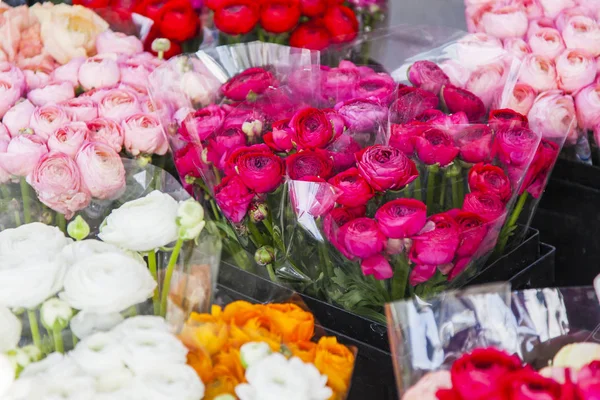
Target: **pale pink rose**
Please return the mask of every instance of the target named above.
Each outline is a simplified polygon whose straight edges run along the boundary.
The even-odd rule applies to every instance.
[[[48,152],[47,146],[41,138],[35,135],[19,135],[11,140],[4,152],[0,153],[0,168],[12,175],[21,177],[26,176],[31,172],[41,157]]]
[[[68,82],[72,84],[76,88],[79,84],[78,75],[80,67],[85,61],[85,57],[78,57],[74,58],[67,63],[57,68],[52,72],[51,77],[52,81],[57,83]]]
[[[155,154],[162,155],[166,153],[168,149],[168,144],[159,121],[155,116],[148,114],[135,114],[124,120],[122,124],[124,136],[124,148],[135,157],[141,153],[148,154]]]
[[[529,43],[533,54],[541,55],[553,59],[560,55],[565,48],[565,45],[558,30],[551,28],[541,28],[529,38]]]
[[[528,30],[526,36],[527,39],[531,38],[537,31],[543,28],[550,28],[555,29],[556,27],[553,20],[549,18],[543,17],[530,21]]]
[[[64,125],[57,129],[54,133],[50,135],[47,142],[49,150],[64,153],[73,158],[74,158],[77,153],[85,141],[88,139],[89,131],[85,122],[78,121],[76,122],[71,122]]]
[[[27,182],[34,188],[40,201],[52,209],[65,215],[66,219],[70,219],[74,213],[86,207],[90,201],[90,195],[85,187],[82,183],[81,175],[78,167],[74,160],[66,154],[58,152],[52,152],[43,156],[39,161],[31,173],[27,178]]]
[[[156,109],[152,100],[148,97],[141,102],[141,107],[143,112],[146,113],[156,114]]]
[[[529,85],[539,92],[555,89],[557,88],[557,76],[555,64],[552,60],[544,56],[531,54],[523,59],[523,64],[520,70],[519,77],[520,82],[525,83]]]
[[[148,97],[148,92],[146,87],[140,86],[139,85],[133,86],[128,84],[122,83],[120,83],[117,87],[117,89],[122,89],[130,92],[136,95],[137,98],[140,103],[147,97]]]
[[[130,55],[134,55],[143,52],[143,44],[136,36],[128,36],[123,33],[107,30],[96,37],[96,47],[98,54],[109,53],[114,53]]]
[[[403,395],[402,400],[437,400],[437,391],[441,389],[452,389],[452,384],[451,375],[449,371],[442,370],[434,372],[429,372],[424,376],[413,386],[408,389]]]
[[[76,163],[80,170],[83,185],[87,188],[92,197],[100,199],[109,199],[120,196],[125,188],[125,170],[121,159],[118,153],[113,150],[109,145],[97,142],[88,142],[82,147],[75,158]]]
[[[563,38],[567,48],[579,48],[585,50],[595,57],[600,56],[600,28],[596,22],[591,18],[583,16],[576,16],[570,18],[562,32]]]
[[[565,9],[573,7],[576,5],[574,0],[539,0],[540,3],[544,11],[546,17],[554,19]]]
[[[541,5],[538,0],[518,0],[517,2],[524,8],[527,14],[529,20],[532,20],[542,18],[544,15],[544,11]]]
[[[583,129],[590,130],[600,123],[600,83],[597,82],[584,88],[575,95],[575,102],[579,126]]]
[[[7,128],[0,121],[0,143],[4,143],[6,144],[5,148],[11,140],[11,137],[9,133]]]
[[[100,105],[99,104],[106,94],[108,94],[112,89],[93,89],[91,90],[83,93],[78,97],[81,98],[88,98],[93,100],[96,105]]]
[[[151,72],[146,66],[142,64],[137,62],[128,61],[120,64],[120,69],[121,83],[128,85],[132,87],[139,87],[145,91],[149,83],[148,79]]]
[[[98,118],[86,123],[90,132],[89,135],[89,140],[92,142],[100,142],[109,145],[112,149],[118,153],[122,150],[124,139],[124,135],[121,126],[112,120],[105,118]]]
[[[79,82],[84,90],[113,87],[119,83],[120,79],[120,74],[119,67],[116,61],[109,57],[95,56],[89,58],[83,63],[79,69],[78,76]]]
[[[2,121],[13,138],[14,137],[25,132],[22,132],[27,128],[29,128],[29,123],[31,116],[35,110],[35,106],[27,99],[16,104],[6,112]]]
[[[71,99],[75,97],[75,93],[72,85],[67,82],[62,82],[64,83],[50,84],[41,88],[34,89],[28,93],[27,98],[35,105],[39,107],[48,104],[57,104]]]
[[[534,103],[537,93],[531,86],[523,83],[517,83],[506,100],[502,98],[502,90],[499,91],[498,96],[493,108],[498,109],[506,108],[511,109],[523,115],[527,115]]]
[[[90,98],[83,97],[79,97],[60,104],[72,121],[89,121],[94,119],[98,117],[98,110],[96,105],[94,101]]]
[[[596,61],[591,55],[584,50],[578,49],[566,49],[556,60],[556,67],[558,78],[558,87],[568,93],[572,93],[594,82],[597,72]]]
[[[131,61],[139,62],[145,64],[149,69],[153,70],[158,67],[162,65],[165,61],[157,58],[156,56],[151,53],[147,52],[143,52],[135,55],[130,58]]]
[[[0,62],[7,62],[8,60],[8,58],[5,52],[1,49],[0,50]]]
[[[458,60],[463,66],[469,69],[475,68],[478,66],[488,64],[499,60],[505,56],[506,52],[503,48],[502,44],[500,40],[484,33],[477,33],[468,35],[467,35],[460,39],[456,45]]]
[[[486,108],[489,109],[498,90],[503,86],[506,81],[506,77],[507,73],[506,69],[502,63],[494,63],[479,67],[477,70],[473,71],[466,85],[465,89],[471,92],[480,98],[483,102]]]
[[[576,16],[584,16],[594,18],[593,14],[590,10],[583,7],[574,7],[572,8],[566,9],[561,12],[556,19],[555,22],[558,31],[562,32],[567,25],[570,18]]]
[[[140,112],[141,108],[138,100],[135,94],[130,91],[122,89],[114,89],[103,96],[99,104],[99,116],[112,119],[119,123],[130,116]]]
[[[42,71],[24,70],[25,79],[26,79],[27,90],[32,90],[41,87],[45,86],[50,80],[50,75]]]
[[[528,27],[528,17],[524,9],[516,5],[495,5],[491,9],[483,13],[481,17],[481,25],[485,33],[501,39],[513,37],[522,37],[526,34]]]
[[[554,90],[540,94],[537,98],[528,115],[529,125],[531,130],[556,143],[560,143],[566,139],[569,144],[574,144],[577,138],[577,129],[575,118],[575,107],[573,99],[570,95],[565,95],[561,90]]]
[[[20,69],[9,63],[1,62],[0,65],[0,81],[9,82],[15,87],[19,90],[19,94],[22,95],[26,93],[27,89],[26,82],[24,74]]]
[[[472,5],[468,5],[465,9],[465,16],[468,33],[476,33],[485,32],[481,24],[481,19],[484,13],[489,10],[493,7],[493,2],[485,2],[487,3]]]
[[[12,108],[15,103],[19,100],[20,96],[20,88],[14,85],[9,81],[5,81],[0,79],[0,119],[5,115],[8,110]]]
[[[506,38],[503,42],[504,49],[511,54],[519,59],[523,59],[527,55],[532,53],[530,46],[521,38]]]
[[[71,120],[70,119],[65,111],[61,106],[51,104],[37,108],[33,113],[29,122],[29,126],[34,132],[38,136],[47,141],[48,137],[52,134],[59,128]]]

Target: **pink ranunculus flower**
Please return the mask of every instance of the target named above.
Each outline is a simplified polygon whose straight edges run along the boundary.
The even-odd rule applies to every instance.
[[[459,238],[460,228],[456,221],[447,213],[432,215],[428,220],[434,223],[434,229],[424,232],[413,238],[413,245],[411,249],[410,258],[415,264],[422,265],[431,265],[435,266],[450,263],[453,259],[456,251],[460,242]]]
[[[402,239],[416,235],[425,225],[427,217],[427,206],[419,200],[407,198],[402,198],[387,202],[379,208],[375,214],[375,218],[379,225],[381,231],[389,238],[398,239]]]
[[[500,88],[504,86],[507,78],[507,72],[503,63],[499,62],[482,66],[472,72],[469,79],[466,84],[465,88],[480,98],[484,104],[486,109],[489,109],[491,105],[495,95]]]
[[[426,282],[434,276],[436,271],[437,265],[420,264],[416,264],[413,268],[409,276],[409,283],[412,287],[422,283]]]
[[[2,121],[8,130],[11,136],[14,137],[24,132],[22,131],[30,126],[29,121],[36,107],[27,99],[16,104],[6,112]]]
[[[68,123],[62,126],[50,135],[47,142],[49,150],[57,152],[61,152],[73,158],[74,158],[84,142],[88,139],[89,131],[85,122],[78,121]]]
[[[71,120],[76,121],[89,121],[94,119],[98,117],[98,110],[96,105],[92,99],[83,97],[78,97],[65,102],[61,103],[61,105]]]
[[[524,83],[516,83],[511,94],[509,94],[507,99],[502,99],[502,93],[500,90],[493,106],[494,109],[509,108],[523,115],[527,115],[534,103],[537,93],[532,87]]]
[[[78,73],[78,79],[82,87],[86,90],[102,88],[109,88],[118,84],[120,80],[120,71],[116,60],[108,56],[95,56],[87,59],[80,67]]]
[[[491,9],[483,13],[481,17],[480,25],[486,33],[495,37],[502,39],[514,37],[522,37],[526,34],[528,26],[528,16],[523,8],[513,4],[507,5],[498,4],[493,6]]]
[[[88,142],[82,146],[74,159],[80,171],[83,186],[88,190],[92,197],[100,199],[109,199],[117,197],[125,190],[125,170],[121,159],[118,153],[113,150],[109,145],[98,142]]]
[[[542,7],[538,0],[518,0],[519,4],[524,8],[527,14],[530,21],[536,19],[538,19],[544,16],[544,12]]]
[[[566,137],[569,144],[574,144],[577,139],[577,132],[575,118],[575,107],[573,99],[570,95],[566,95],[561,91],[556,90],[543,93],[539,95],[530,111],[528,115],[530,129],[535,132],[542,135],[542,137],[556,142],[562,141],[561,139]]]
[[[120,79],[121,83],[126,84],[132,87],[145,89],[149,85],[148,81],[151,71],[144,64],[128,60],[119,64],[120,75]]]
[[[34,112],[33,112],[29,121],[29,126],[34,132],[38,136],[45,140],[59,128],[71,120],[63,108],[58,105],[52,104],[36,108]]]
[[[529,38],[529,43],[532,53],[554,59],[565,49],[565,45],[559,31],[552,28],[541,28]]]
[[[97,36],[96,41],[96,47],[98,54],[111,53],[123,54],[131,56],[143,52],[143,44],[136,36],[129,36],[123,33],[110,30],[107,30]]]
[[[456,45],[458,60],[464,67],[471,69],[500,60],[506,53],[500,40],[484,33],[476,33],[474,34],[467,35],[460,39]]]
[[[584,88],[575,95],[575,103],[579,125],[582,129],[591,130],[600,123],[600,83],[597,82]]]
[[[519,59],[523,59],[527,55],[532,53],[532,49],[531,49],[530,45],[521,38],[506,38],[503,42],[504,49],[514,56]]]
[[[122,89],[114,89],[104,94],[104,95],[100,101],[98,109],[100,118],[101,117],[112,119],[119,123],[130,116],[141,112],[140,104],[135,94],[130,91]]]
[[[27,89],[25,76],[23,72],[18,68],[12,64],[7,62],[0,62],[0,82],[10,82],[14,87],[18,88],[20,95],[25,94]]]
[[[588,53],[584,50],[578,49],[566,49],[556,60],[556,67],[558,78],[558,87],[568,93],[572,93],[594,82],[597,71],[595,59]]]
[[[5,115],[8,110],[12,108],[14,104],[18,101],[21,95],[21,89],[10,81],[4,81],[0,76],[0,119]]]
[[[51,74],[51,78],[52,82],[57,83],[61,83],[66,82],[71,83],[76,88],[79,84],[78,75],[80,67],[85,61],[85,57],[78,57],[70,60],[68,63],[58,67]]]
[[[63,82],[64,83],[50,84],[33,90],[28,93],[27,98],[35,105],[39,107],[49,104],[57,104],[71,99],[75,97],[74,89],[71,83]]]
[[[381,231],[376,221],[369,218],[364,217],[362,218],[357,218],[347,223],[340,228],[339,237],[341,244],[350,255],[364,259],[375,255],[383,251],[386,243],[386,237]]]
[[[555,22],[558,31],[562,32],[567,25],[570,18],[577,16],[581,16],[594,17],[593,13],[590,9],[583,7],[578,6],[578,7],[569,8],[564,10],[556,17]]]
[[[33,169],[41,157],[48,152],[47,146],[41,138],[35,135],[19,135],[11,140],[5,151],[0,153],[0,168],[12,175],[22,177],[27,176]]]
[[[45,86],[50,80],[50,76],[48,73],[41,71],[27,70],[23,71],[26,80],[27,90],[31,90],[39,88]]]
[[[124,146],[127,151],[135,156],[141,153],[148,154],[153,154],[164,155],[168,149],[168,143],[159,121],[155,116],[147,114],[134,114],[123,121],[122,125],[124,136]]]
[[[393,270],[389,262],[384,256],[380,254],[375,255],[370,257],[362,260],[361,265],[362,272],[365,276],[372,275],[378,280],[382,280],[392,278],[393,274]]]
[[[543,28],[550,28],[555,29],[556,27],[553,19],[548,18],[544,17],[541,17],[530,21],[528,30],[526,36],[527,41],[539,30]]]
[[[89,130],[89,140],[93,142],[100,142],[109,145],[114,151],[118,153],[122,150],[124,139],[124,134],[120,125],[112,120],[105,118],[98,118],[87,122],[87,126]]]
[[[69,156],[60,152],[52,152],[43,156],[39,161],[31,173],[27,178],[27,182],[34,188],[40,201],[52,209],[61,213],[68,219],[72,217],[74,213],[86,207],[89,203],[90,199],[90,195],[82,183],[81,175],[78,167],[74,160]]]
[[[533,54],[525,58],[520,73],[519,78],[521,82],[527,84],[539,92],[555,89],[557,88],[557,77],[555,64],[551,59],[543,56]]]
[[[553,19],[557,17],[564,9],[570,8],[575,6],[575,0],[539,0],[539,4],[540,3],[544,11],[545,16]]]
[[[584,16],[574,16],[569,19],[567,24],[563,30],[562,35],[567,48],[573,49],[577,48],[585,50],[593,56],[596,57],[600,55],[600,28],[594,19]]]

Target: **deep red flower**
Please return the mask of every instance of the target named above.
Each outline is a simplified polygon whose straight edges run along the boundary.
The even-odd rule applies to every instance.
[[[80,5],[86,7],[86,8],[95,9],[108,7],[110,3],[110,0],[73,0],[73,5]]]
[[[216,10],[214,17],[215,26],[221,31],[230,35],[235,35],[246,34],[253,30],[259,20],[260,14],[259,3],[254,0],[226,0],[221,3],[221,7]]]
[[[193,38],[197,34],[200,23],[198,16],[194,10],[189,0],[170,0],[161,8],[155,22],[159,27],[162,36],[173,41],[181,42]]]
[[[297,25],[301,15],[300,12],[300,7],[298,3],[290,0],[271,0],[262,6],[260,21],[262,27],[265,31],[277,34],[290,31]]]
[[[344,43],[349,42],[355,39],[358,33],[359,27],[359,22],[353,10],[345,6],[331,6],[326,12],[323,18],[324,25],[331,34],[331,41],[334,43]]]
[[[326,0],[300,0],[300,4],[302,15],[310,17],[316,17],[324,14],[326,10],[328,5]]]
[[[159,27],[157,25],[153,25],[144,44],[145,51],[150,52],[155,55],[158,54],[152,50],[152,42],[156,39],[162,37]],[[171,41],[170,49],[164,53],[164,58],[167,59],[182,53],[181,46],[176,42]]]
[[[313,22],[308,22],[300,25],[293,31],[290,37],[290,47],[307,48],[313,50],[321,50],[326,48],[330,42],[330,35],[328,30],[321,25]]]

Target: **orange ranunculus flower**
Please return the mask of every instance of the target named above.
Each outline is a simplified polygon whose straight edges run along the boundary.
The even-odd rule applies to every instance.
[[[235,397],[235,387],[240,383],[236,379],[231,376],[223,375],[206,384],[205,389],[205,394],[202,400],[212,400],[218,396],[225,394],[229,394]]]
[[[223,320],[229,323],[233,322],[239,326],[243,326],[249,319],[258,317],[263,314],[264,305],[252,304],[248,302],[244,301],[237,301],[227,305],[223,311],[222,316]]]
[[[245,372],[241,362],[240,353],[238,349],[231,348],[226,351],[224,351],[216,355],[213,360],[214,362],[213,375],[215,379],[222,376],[228,376],[240,383],[245,380]]]
[[[260,316],[249,320],[248,320],[242,328],[243,332],[248,335],[250,339],[249,341],[256,342],[264,342],[268,344],[273,352],[279,352],[282,342],[282,338],[281,334],[277,332],[277,330],[273,328],[271,320],[264,316]]]
[[[217,305],[212,305],[211,308],[211,315],[215,318],[221,318],[222,316],[222,311],[223,311],[221,307]]]
[[[313,342],[309,341],[301,341],[299,342],[287,344],[287,346],[290,350],[294,356],[299,358],[303,361],[307,363],[314,363],[316,352],[317,344]]]
[[[213,366],[211,358],[202,350],[198,350],[194,351],[190,351],[187,356],[187,364],[191,366],[197,373],[200,377],[203,382],[208,382],[212,381],[213,377]]]
[[[281,334],[284,342],[310,341],[314,334],[314,316],[309,312],[305,311],[295,304],[290,303],[284,304],[269,304],[265,306],[265,314],[271,321],[272,328],[275,328],[274,332]]]
[[[227,324],[215,317],[209,314],[197,314],[195,312],[184,326],[179,338],[188,348],[196,350],[202,350],[207,352],[211,356],[217,353],[226,345],[228,338],[228,328]]]
[[[350,382],[353,370],[355,359],[353,352],[347,347],[338,343],[336,337],[322,337],[317,344],[314,364],[319,371],[328,377],[328,386],[332,388],[336,393],[342,396],[348,392]]]

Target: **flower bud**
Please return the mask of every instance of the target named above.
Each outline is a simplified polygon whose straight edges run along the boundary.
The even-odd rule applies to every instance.
[[[37,347],[33,345],[29,345],[25,346],[21,349],[29,358],[31,362],[35,362],[40,361],[42,357],[42,353],[40,349]]]
[[[74,239],[78,241],[85,239],[90,233],[90,227],[81,215],[79,215],[67,225],[67,233]]]
[[[390,255],[394,255],[402,253],[404,249],[404,241],[403,239],[399,239],[389,238],[387,241],[386,249],[386,253]]]
[[[236,397],[233,396],[229,394],[223,394],[214,398],[214,400],[236,400]]]
[[[136,157],[136,161],[139,167],[142,168],[146,167],[150,162],[151,164],[152,159],[151,155],[144,155],[140,154],[140,155]]]
[[[49,211],[43,211],[40,215],[38,219],[38,221],[47,225],[51,225],[54,217],[53,212]]]
[[[263,342],[251,342],[245,344],[241,346],[240,351],[240,356],[243,367],[247,369],[247,368],[251,366],[257,362],[263,359],[272,353],[270,348],[268,344]]]
[[[264,220],[268,215],[268,206],[264,203],[252,203],[249,210],[249,214],[251,222],[256,223],[258,223]]]
[[[29,355],[26,352],[19,348],[10,350],[6,354],[12,365],[14,369],[18,372],[30,364],[31,362]]]
[[[263,129],[263,123],[259,120],[255,120],[251,122],[247,121],[242,124],[242,131],[246,134],[249,139],[253,139],[255,137],[259,136]]]
[[[156,52],[156,53],[169,51],[171,47],[171,43],[168,39],[164,38],[157,38],[152,42],[151,47],[152,51]]]
[[[57,329],[61,330],[66,328],[68,326],[69,322],[73,315],[73,309],[65,302],[56,298],[52,298],[43,303],[40,311],[42,324],[49,330]]]
[[[271,264],[274,260],[275,256],[274,253],[274,249],[270,246],[263,246],[256,251],[255,256],[255,261],[260,265],[266,265]]]
[[[23,128],[19,130],[18,134],[21,135],[32,135],[34,134],[34,130],[32,128],[26,127],[28,128]]]
[[[461,172],[461,168],[455,163],[452,164],[446,168],[445,172],[447,177],[457,177],[459,176]]]
[[[185,179],[186,184],[192,185],[193,184],[196,182],[196,178],[192,175],[187,175],[186,174]]]
[[[204,209],[198,202],[192,199],[189,199],[180,203],[177,213],[177,223],[180,229],[179,236],[184,240],[193,240],[199,236],[203,229],[206,223],[204,220]]]

